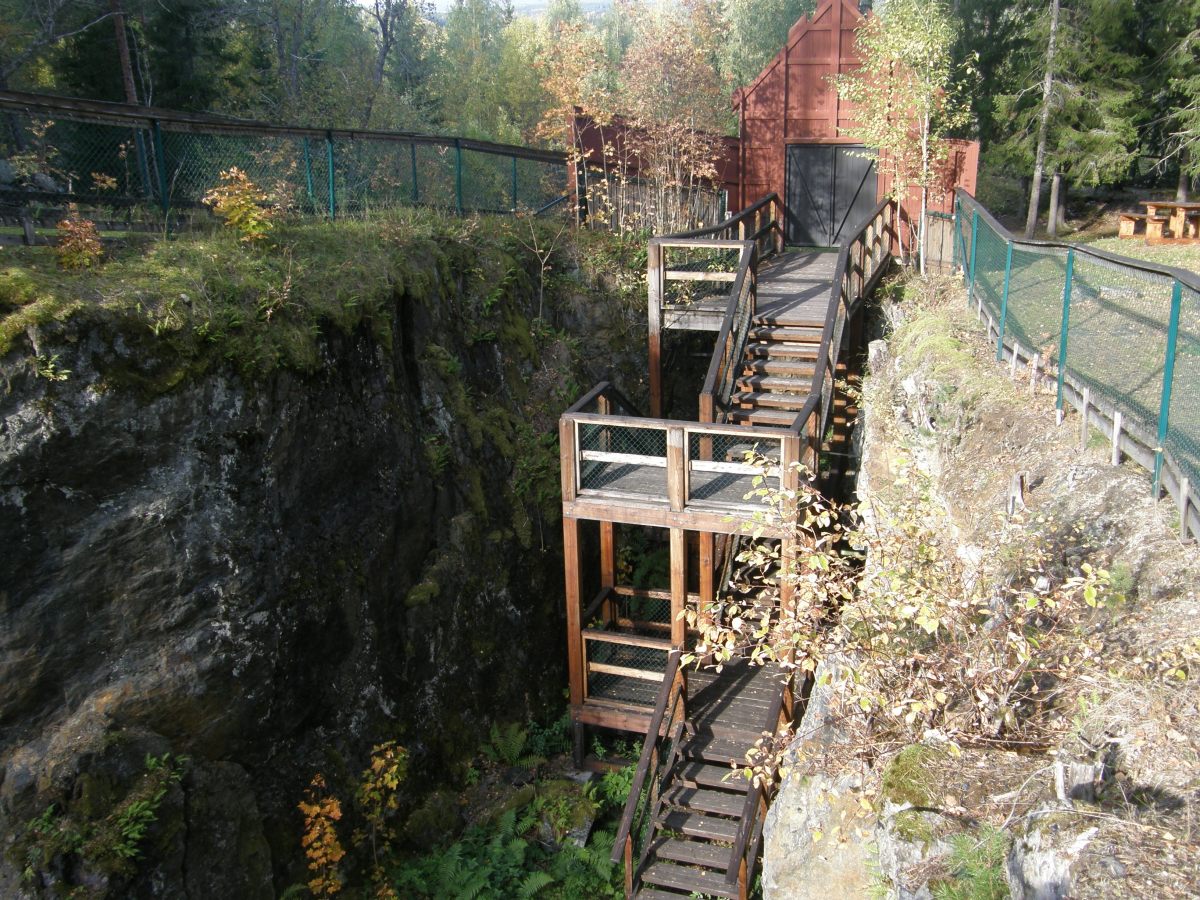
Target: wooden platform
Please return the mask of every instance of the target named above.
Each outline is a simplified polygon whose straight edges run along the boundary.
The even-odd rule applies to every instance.
[[[837,256],[836,252],[806,250],[786,252],[768,260],[761,265],[758,274],[757,304],[758,318],[766,324],[779,325],[824,325]],[[717,331],[721,329],[729,298],[723,294],[694,301],[687,304],[664,304],[662,324],[663,329]]]
[[[794,251],[783,254],[768,261],[759,271],[757,303],[757,319],[766,324],[784,326],[824,326],[837,258],[837,252],[809,251]]]

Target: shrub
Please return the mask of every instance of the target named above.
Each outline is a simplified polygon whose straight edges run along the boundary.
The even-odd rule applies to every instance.
[[[80,269],[89,268],[98,263],[104,253],[95,224],[87,219],[81,218],[73,211],[57,224],[58,238],[56,251],[60,265],[67,269]]]
[[[274,226],[274,209],[268,205],[269,197],[240,169],[234,167],[221,173],[219,185],[208,192],[203,198],[203,202],[212,207],[215,214],[225,221],[226,226],[238,232],[243,243],[254,243],[265,239]]]

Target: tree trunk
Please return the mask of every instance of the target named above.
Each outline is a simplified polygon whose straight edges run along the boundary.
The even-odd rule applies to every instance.
[[[1051,103],[1054,81],[1054,60],[1059,16],[1060,0],[1051,0],[1051,16],[1043,88],[1042,106],[1040,111],[1037,143],[1033,176],[1024,235],[1025,239],[1031,239],[1035,231],[1039,211],[1041,187],[1045,165],[1046,147]]]
[[[1188,202],[1188,197],[1190,177],[1187,171],[1187,165],[1189,160],[1188,149],[1185,147],[1180,150],[1179,157],[1179,163],[1180,169],[1177,184],[1175,200],[1178,202]]]
[[[1066,214],[1068,191],[1068,184],[1065,179],[1061,179],[1058,197],[1057,207],[1057,232],[1061,233],[1065,233],[1066,229]]]
[[[1058,236],[1060,190],[1062,181],[1060,172],[1056,171],[1052,174],[1047,225],[1047,233],[1050,238],[1054,238]]]
[[[126,29],[125,15],[120,0],[110,0],[119,60],[126,103],[133,105],[138,105],[138,99],[132,67]]]

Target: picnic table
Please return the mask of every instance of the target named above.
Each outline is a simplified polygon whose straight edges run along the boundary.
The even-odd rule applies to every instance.
[[[1171,239],[1179,239],[1200,237],[1200,202],[1156,201],[1140,201],[1147,209],[1147,221],[1158,218],[1167,218]],[[1160,233],[1158,237],[1167,237]]]

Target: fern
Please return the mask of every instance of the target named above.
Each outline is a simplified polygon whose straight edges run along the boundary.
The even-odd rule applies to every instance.
[[[519,895],[523,900],[527,900],[534,897],[545,888],[554,883],[554,879],[548,872],[539,870],[531,873],[525,878],[521,885]]]

